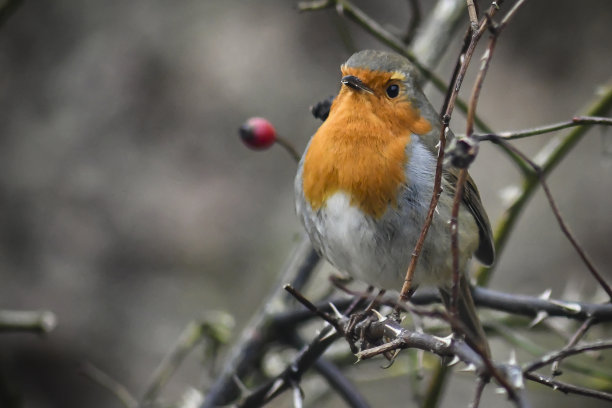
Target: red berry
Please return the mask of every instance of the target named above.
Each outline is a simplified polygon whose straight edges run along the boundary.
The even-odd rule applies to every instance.
[[[266,119],[259,117],[254,117],[249,119],[240,127],[239,131],[243,142],[249,147],[257,150],[266,149],[275,143],[277,136],[276,131],[272,124]]]

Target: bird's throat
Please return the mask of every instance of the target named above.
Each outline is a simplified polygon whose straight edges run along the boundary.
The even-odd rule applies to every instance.
[[[345,192],[350,198],[350,204],[359,208],[366,214],[375,218],[381,217],[389,207],[397,206],[398,193],[402,185],[407,182],[404,170],[407,158],[406,147],[410,140],[410,131],[404,130],[401,135],[391,131],[386,124],[370,112],[357,114],[358,110],[344,109],[332,111],[329,117],[313,137],[304,160],[303,181],[304,196],[315,211],[324,207],[326,200],[337,192]]]

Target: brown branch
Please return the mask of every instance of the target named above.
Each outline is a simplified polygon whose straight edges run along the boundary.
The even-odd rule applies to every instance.
[[[488,46],[482,59],[483,62],[477,75],[469,102],[466,123],[466,137],[470,141],[473,132],[477,106],[483,83],[489,68],[497,40],[502,31],[524,2],[526,0],[519,0],[505,16],[499,26],[492,31]],[[461,169],[457,182],[451,217],[451,248],[453,260],[453,287],[451,303],[456,309],[457,302],[459,279],[458,226],[458,219],[464,184],[467,178],[467,171],[466,169],[474,158],[477,150],[474,148],[469,151],[471,155],[470,160],[466,162],[466,167]],[[492,7],[483,19],[477,32],[473,27],[471,44],[475,46],[468,49],[468,53],[471,50],[469,57],[473,54],[474,48],[480,37],[488,27],[493,27],[492,18],[496,8]],[[470,10],[470,3],[468,0],[468,10]],[[474,8],[474,17],[476,12]],[[472,14],[470,18],[472,21]]]
[[[478,408],[479,406],[482,394],[483,391],[488,382],[482,377],[478,377],[477,379],[475,393],[474,398],[471,404],[470,403],[470,408]]]

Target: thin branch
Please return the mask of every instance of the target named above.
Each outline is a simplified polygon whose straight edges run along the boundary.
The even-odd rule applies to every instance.
[[[550,387],[555,390],[568,394],[573,394],[585,396],[607,401],[612,401],[612,394],[606,392],[589,389],[558,381],[548,377],[543,376],[537,373],[525,373],[523,377],[533,381]]]
[[[590,317],[583,322],[579,328],[570,339],[564,348],[567,349],[575,346],[584,336],[596,321],[596,318]],[[551,371],[554,376],[561,374],[559,367],[562,360],[561,359],[554,361],[551,367]]]
[[[148,406],[154,403],[162,389],[166,384],[187,355],[206,337],[206,327],[211,324],[207,322],[191,322],[184,330],[177,341],[172,350],[163,360],[153,373],[152,379],[145,392],[141,401],[141,406]]]
[[[139,406],[137,401],[131,394],[126,387],[119,383],[104,372],[90,363],[86,363],[80,370],[81,374],[88,378],[95,383],[111,392],[126,408],[136,408]]]
[[[473,137],[479,140],[485,140],[489,137],[494,136],[508,140],[520,139],[536,135],[541,135],[568,128],[584,125],[601,125],[612,126],[612,118],[589,116],[575,116],[572,120],[561,122],[554,124],[537,127],[524,130],[503,132],[492,134],[487,133],[483,134],[474,134]]]
[[[216,381],[207,393],[202,408],[210,408],[228,403],[239,396],[239,390],[235,383],[234,378],[239,378],[246,374],[260,357],[271,339],[279,337],[272,323],[274,315],[288,309],[290,304],[295,301],[281,287],[288,282],[292,282],[293,286],[299,289],[307,282],[308,278],[319,262],[319,257],[312,247],[307,237],[303,236],[272,292],[263,303],[262,309],[255,313],[251,322],[244,328],[240,338],[233,347],[226,361],[222,371],[218,376]]]
[[[479,376],[476,381],[476,385],[475,394],[472,402],[469,407],[472,408],[478,408],[481,400],[482,393],[488,382],[483,377]]]
[[[497,255],[501,255],[511,233],[518,220],[520,214],[538,186],[539,178],[534,175],[525,179],[521,193],[509,206],[498,222],[495,232],[495,245]],[[538,155],[543,173],[547,174],[558,165],[581,139],[589,128],[588,126],[578,126],[568,134],[550,140],[548,144],[541,149]],[[586,116],[591,117],[605,115],[612,107],[612,84],[602,88],[601,94],[586,110]],[[483,285],[487,283],[496,267],[481,267],[476,274],[478,284]]]
[[[243,400],[238,406],[242,408],[255,407],[259,407],[276,397],[289,388],[300,379],[303,374],[309,369],[331,344],[341,337],[340,332],[332,333],[332,326],[327,326],[316,339],[301,351],[293,362],[279,375],[265,384],[261,386]]]
[[[591,274],[608,295],[611,302],[612,300],[612,288],[605,280],[601,274],[596,268],[584,250],[572,234],[560,213],[559,209],[551,193],[545,178],[544,170],[518,149],[504,139],[491,137],[490,140],[496,143],[504,144],[518,155],[533,168],[538,180],[542,187],[548,200],[554,215],[562,231],[580,257]]]
[[[430,80],[435,87],[442,92],[446,92],[450,86],[427,67],[423,65],[409,49],[405,45],[402,40],[398,38],[387,30],[348,0],[329,0],[325,1],[307,1],[298,3],[298,11],[315,11],[336,6],[344,15],[348,17],[367,31],[384,44],[388,46],[411,61],[420,72],[425,80]],[[486,132],[490,132],[490,128],[478,117],[474,119],[480,129],[487,129]],[[467,105],[463,100],[458,99],[456,105],[463,112],[467,112]],[[422,85],[422,80],[417,81]]]
[[[473,133],[475,117],[480,94],[484,80],[488,71],[497,40],[502,31],[524,2],[526,0],[519,0],[504,17],[501,24],[493,31],[488,46],[482,59],[482,63],[473,87],[468,108],[466,124],[466,138],[471,139]],[[458,241],[459,237],[458,226],[458,220],[460,205],[462,200],[464,185],[467,178],[467,167],[474,157],[467,163],[466,168],[461,169],[456,184],[456,189],[453,204],[451,218],[451,245],[453,272],[453,279],[452,304],[456,310],[459,281],[459,258]],[[473,32],[470,46],[464,55],[469,62],[474,51],[476,44],[486,29],[492,26],[492,19],[495,7],[491,8],[479,26],[475,26],[476,11],[474,4],[468,1],[468,10],[472,9],[470,16]],[[475,155],[476,150],[471,150],[471,154]]]
[[[468,13],[470,21],[471,29],[474,31],[478,30],[479,25],[478,22],[478,17],[477,13],[476,6],[474,3],[474,0],[467,0],[467,5]]]
[[[603,340],[601,341],[587,343],[569,348],[564,348],[555,352],[549,353],[537,360],[527,365],[523,368],[523,372],[528,373],[551,363],[557,360],[588,351],[602,350],[612,348],[612,340]]]

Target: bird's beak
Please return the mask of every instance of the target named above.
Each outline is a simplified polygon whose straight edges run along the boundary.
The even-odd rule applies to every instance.
[[[358,77],[351,75],[347,75],[343,77],[342,76],[341,83],[344,85],[348,86],[353,89],[363,91],[372,94],[374,94],[373,90],[364,84]]]

